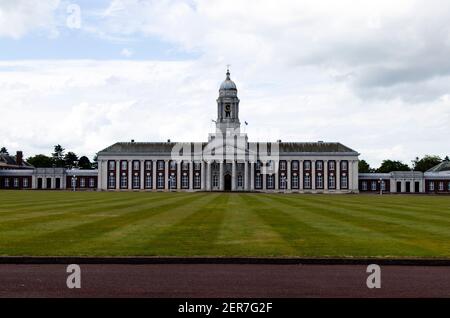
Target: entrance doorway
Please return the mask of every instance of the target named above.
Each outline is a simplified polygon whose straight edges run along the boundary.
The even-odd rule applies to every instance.
[[[46,189],[51,189],[51,178],[46,178]]]
[[[415,182],[415,192],[418,192],[416,193],[420,192],[420,183],[419,182]]]
[[[406,191],[407,193],[411,192],[410,182],[406,182]]]
[[[55,187],[56,189],[60,189],[61,187],[61,185],[60,178],[56,178],[55,181],[56,179],[56,183]]]
[[[224,190],[227,191],[231,191],[231,184],[232,184],[231,180],[231,176],[230,174],[226,174],[224,177]]]
[[[42,189],[43,185],[43,181],[42,178],[38,178],[38,187],[37,185],[38,189]]]
[[[399,180],[396,184],[396,192],[401,192],[401,183]]]

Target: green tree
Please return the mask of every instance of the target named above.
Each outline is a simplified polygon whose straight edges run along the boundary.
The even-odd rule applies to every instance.
[[[64,157],[64,162],[66,167],[72,167],[76,166],[78,160],[78,156],[73,152],[68,152]]]
[[[39,154],[32,157],[29,157],[26,161],[33,166],[37,168],[49,168],[53,166],[53,160],[52,158],[42,154]]]
[[[367,173],[372,172],[372,169],[371,169],[369,164],[364,160],[359,160],[358,167],[359,173]]]
[[[98,156],[96,153],[93,159],[93,161],[91,165],[92,169],[97,169],[98,167]]]
[[[52,160],[56,167],[65,167],[64,154],[65,149],[60,145],[59,144],[54,146],[54,151],[52,154]]]
[[[388,173],[392,171],[409,171],[411,170],[409,166],[400,161],[388,160],[384,160],[381,165],[380,168],[377,169],[376,172],[383,173]]]
[[[88,157],[84,156],[83,156],[79,158],[79,161],[78,166],[82,169],[92,169],[92,165]]]
[[[0,152],[0,154],[4,154],[9,155],[9,154],[6,148],[5,147],[1,147]]]
[[[445,161],[450,161],[450,160],[449,156],[446,156],[444,160]]]
[[[416,158],[413,162],[413,170],[416,171],[420,171],[424,172],[437,165],[442,162],[442,160],[439,156],[435,156],[425,155],[424,157],[420,159],[417,156]]]

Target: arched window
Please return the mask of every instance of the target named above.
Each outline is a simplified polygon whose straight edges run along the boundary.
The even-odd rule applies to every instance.
[[[238,175],[238,187],[243,187],[243,177],[242,175]]]

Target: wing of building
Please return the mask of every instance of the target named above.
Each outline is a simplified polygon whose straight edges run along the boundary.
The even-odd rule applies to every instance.
[[[106,191],[237,191],[317,193],[397,192],[410,193],[430,192],[435,193],[450,193],[450,175],[449,162],[445,161],[427,172],[393,172],[385,174],[358,174],[358,152],[338,142],[269,142],[250,142],[246,133],[241,132],[239,113],[240,102],[236,85],[231,79],[228,70],[225,79],[220,86],[217,101],[217,115],[215,132],[209,134],[205,142],[118,142],[98,152],[98,170],[88,170],[53,168],[34,168],[23,162],[21,153],[17,156],[21,164],[16,164],[12,158],[0,157],[0,188],[13,189],[29,188],[38,189],[95,189]]]

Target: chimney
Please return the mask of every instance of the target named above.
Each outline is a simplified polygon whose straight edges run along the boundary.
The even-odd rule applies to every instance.
[[[18,166],[22,166],[23,162],[23,152],[21,151],[17,151],[16,154],[16,163]]]

